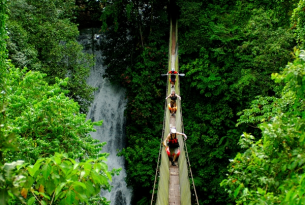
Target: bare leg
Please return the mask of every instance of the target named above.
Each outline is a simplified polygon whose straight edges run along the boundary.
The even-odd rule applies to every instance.
[[[173,108],[171,113],[173,117],[176,112]]]
[[[175,163],[177,156],[177,154],[175,154],[173,160]]]
[[[172,109],[170,103],[168,104],[168,108],[170,112],[171,113],[172,113]]]

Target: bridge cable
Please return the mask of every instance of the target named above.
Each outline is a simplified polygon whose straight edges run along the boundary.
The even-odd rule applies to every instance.
[[[151,201],[151,205],[153,205],[154,197],[155,187],[157,183],[157,178],[159,170],[160,161],[162,149],[163,135],[164,137],[165,127],[166,117],[167,105],[167,101],[165,100],[164,112],[164,116],[162,132],[161,141],[159,150],[159,154],[157,164],[156,170],[154,183],[152,197]],[[166,91],[166,95],[167,97],[168,87],[168,80],[167,78]]]
[[[199,205],[199,202],[196,190],[194,181],[192,172],[191,167],[191,166],[188,153],[187,148],[186,141],[184,138],[184,146],[186,154],[187,163],[188,163],[189,172],[191,177],[194,190],[194,192],[196,199],[197,205]],[[185,133],[184,130],[183,118],[182,109],[182,103],[180,100],[180,107],[181,119],[182,129],[182,133]],[[176,42],[176,47],[175,50],[176,48],[175,56],[176,54],[176,59],[178,59],[178,42]],[[179,85],[178,83],[180,95],[181,97],[181,91],[180,86],[181,84],[180,77],[178,74],[179,78]]]
[[[194,190],[194,192],[196,199],[197,205],[199,205],[199,202],[196,190],[194,181],[192,172],[191,167],[191,166],[188,153],[187,148],[186,141],[184,138],[184,146],[186,154],[186,158],[188,163],[189,170],[191,177]],[[180,103],[181,120],[182,126],[182,133],[184,133],[183,115],[182,114],[182,103]],[[179,87],[180,95],[181,97],[180,82],[180,75],[179,77]]]
[[[163,138],[165,130],[165,125],[167,106],[167,101],[165,100],[164,112],[164,116],[162,133],[160,146],[159,150],[159,154],[157,164],[156,170],[154,183],[152,197],[151,201],[151,205],[153,205],[155,188],[157,183],[157,178],[159,170],[160,161],[162,149],[162,143],[164,139]],[[195,185],[191,168],[191,166],[187,149],[186,141],[184,138],[184,148],[186,153],[186,157],[189,170],[190,176],[192,180],[193,187],[197,205],[199,205],[199,202],[197,194]],[[182,131],[184,134],[184,128],[182,110],[182,103],[180,103],[181,120],[182,126]],[[177,59],[178,57],[178,46],[176,41],[176,49],[175,47],[176,52],[175,53]],[[166,97],[167,95],[168,89],[168,85],[169,79],[167,79],[166,92]],[[179,78],[179,89],[180,93],[179,93],[181,96],[180,81],[180,77],[178,74]]]

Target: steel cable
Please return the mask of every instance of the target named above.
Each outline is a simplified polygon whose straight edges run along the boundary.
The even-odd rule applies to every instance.
[[[194,181],[192,172],[191,168],[191,164],[190,163],[187,149],[186,140],[184,140],[184,146],[186,154],[186,158],[188,163],[188,166],[191,177],[194,190],[194,192],[196,199],[197,205],[199,205],[199,202],[196,190]],[[182,114],[182,105],[180,102],[181,121],[182,125],[182,132],[184,133],[183,115]],[[179,92],[180,90],[181,91],[180,88],[180,75],[179,77]],[[180,97],[181,96],[181,92],[180,93]]]
[[[160,162],[161,155],[162,149],[163,136],[164,136],[166,115],[167,105],[167,101],[165,100],[164,112],[164,116],[162,132],[161,141],[159,150],[159,154],[157,163],[157,167],[156,170],[154,183],[152,196],[151,203],[151,205],[153,205],[154,196],[155,188],[157,180],[158,173]],[[166,91],[166,95],[167,97],[168,87],[168,80],[167,78]]]

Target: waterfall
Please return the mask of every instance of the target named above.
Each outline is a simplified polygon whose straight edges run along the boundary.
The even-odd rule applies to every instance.
[[[95,57],[95,65],[91,70],[89,78],[87,79],[87,83],[92,86],[97,88],[94,94],[94,100],[87,115],[87,119],[91,119],[93,121],[103,120],[103,125],[99,127],[96,127],[96,132],[90,133],[93,138],[107,143],[103,148],[103,152],[109,152],[108,163],[109,169],[116,168],[123,168],[119,176],[114,176],[111,184],[113,187],[110,193],[107,191],[102,190],[100,194],[110,200],[111,200],[111,205],[130,205],[131,201],[132,191],[127,186],[125,181],[126,173],[124,165],[125,161],[123,157],[117,157],[117,150],[122,150],[125,146],[125,136],[124,129],[125,125],[124,110],[126,105],[125,92],[123,88],[111,84],[108,79],[104,79],[103,77],[106,67],[102,65],[103,61],[102,54],[100,50],[95,49],[95,44],[99,44],[99,39],[94,39],[94,32],[96,29],[91,28],[89,29],[85,29],[80,31],[79,41],[85,48],[85,52],[93,53]]]

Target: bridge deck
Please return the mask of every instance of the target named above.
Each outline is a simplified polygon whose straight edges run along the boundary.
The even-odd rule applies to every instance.
[[[178,135],[178,139],[180,146],[180,156],[178,162],[176,162],[176,166],[172,166],[168,159],[166,151],[164,147],[160,147],[160,159],[159,178],[157,196],[156,205],[191,205],[191,196],[189,180],[188,173],[188,169],[184,147],[184,140],[182,136]],[[164,140],[168,135],[172,127],[176,127],[177,132],[183,132],[182,112],[180,99],[176,101],[178,109],[175,115],[172,117],[168,109],[168,103],[170,103],[170,99],[167,99],[165,106],[165,113],[163,129],[163,134],[162,139]],[[169,62],[168,71],[175,71],[179,72],[178,59],[178,48],[176,42],[178,38],[177,31],[177,21],[173,24],[171,19],[170,39],[169,52]],[[176,94],[180,95],[180,83],[179,76],[176,77],[176,81],[175,85],[172,89],[169,80],[170,76],[168,76],[167,83],[167,90],[166,97],[171,93],[171,91],[175,90]],[[153,194],[151,204],[153,205]]]
[[[171,164],[170,169],[170,174],[169,191],[169,205],[180,205],[180,189],[179,174],[179,170],[178,166],[172,166]]]

